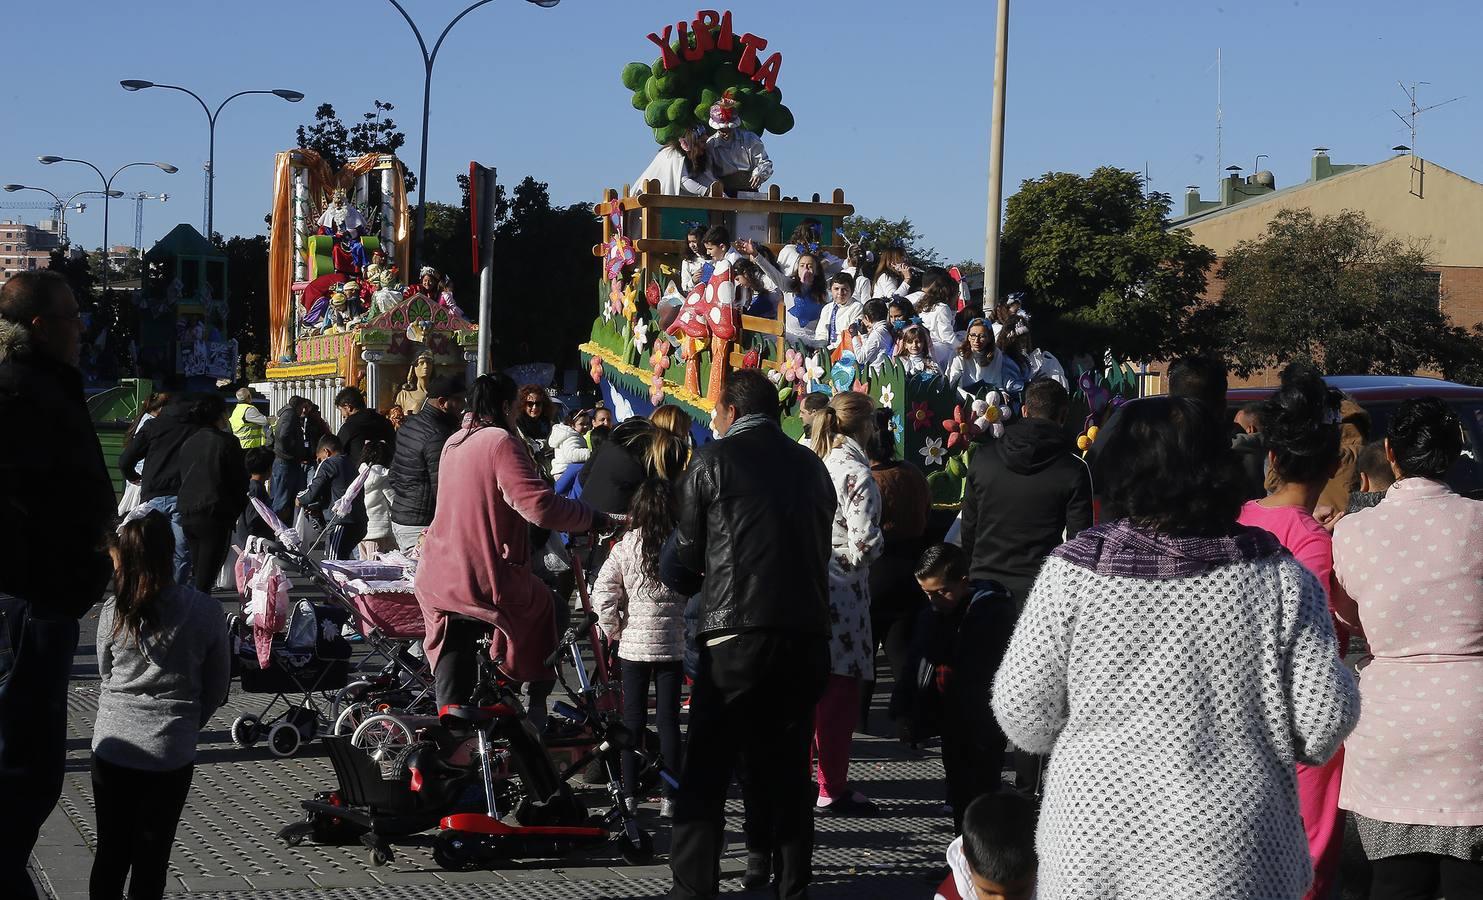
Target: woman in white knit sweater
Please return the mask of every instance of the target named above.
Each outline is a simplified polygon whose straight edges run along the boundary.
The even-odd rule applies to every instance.
[[[600,570],[591,595],[601,628],[610,640],[618,642],[617,656],[622,662],[623,724],[635,734],[646,728],[650,683],[657,689],[656,716],[661,753],[669,771],[681,770],[679,718],[685,639],[684,610],[688,599],[664,586],[658,579],[658,559],[661,547],[675,526],[673,487],[668,479],[653,477],[644,482],[635,493],[629,509],[629,530],[616,544]],[[636,800],[637,757],[632,752],[624,752],[623,779],[630,796]],[[667,784],[660,815],[670,817],[672,804]]]
[[[1057,898],[1236,898],[1296,900],[1311,880],[1311,864],[1297,798],[1294,763],[1322,764],[1335,752],[1359,718],[1358,688],[1338,654],[1322,587],[1269,533],[1235,524],[1244,493],[1220,423],[1192,399],[1151,398],[1125,405],[1108,428],[1095,464],[1108,520],[1057,549],[1039,574],[994,685],[992,703],[997,719],[1015,746],[1051,757],[1037,839],[1040,860],[1038,895]]]

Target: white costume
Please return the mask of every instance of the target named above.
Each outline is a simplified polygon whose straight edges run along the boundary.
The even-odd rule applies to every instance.
[[[368,232],[366,218],[353,206],[337,198],[324,212],[321,216],[318,223],[322,228],[328,229],[331,234],[342,232],[355,232],[360,235]]]
[[[738,129],[731,131],[731,139],[724,139],[720,131],[707,139],[707,152],[712,170],[722,178],[731,173],[746,173],[756,180],[758,187],[770,179],[773,173],[773,165],[759,136],[753,132]]]
[[[659,181],[659,194],[697,196],[705,194],[716,179],[708,172],[691,173],[688,169],[686,154],[679,149],[666,145],[657,154],[635,183],[635,194],[642,193],[643,186],[650,178]]]

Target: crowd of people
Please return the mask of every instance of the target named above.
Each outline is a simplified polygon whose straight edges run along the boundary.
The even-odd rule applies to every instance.
[[[718,438],[697,446],[691,417],[672,405],[620,422],[604,407],[561,412],[543,386],[518,386],[504,375],[428,378],[423,404],[396,427],[349,387],[335,399],[345,424],[332,435],[311,403],[295,397],[270,425],[246,393],[233,411],[214,394],[151,398],[118,463],[138,498],[120,511],[81,396],[77,303],[59,276],[25,272],[0,289],[0,416],[24,430],[0,445],[0,676],[0,786],[10,800],[0,828],[0,893],[33,897],[26,857],[62,788],[67,687],[80,619],[112,588],[99,616],[100,701],[91,761],[98,823],[94,896],[158,896],[192,773],[198,730],[226,697],[227,643],[219,605],[207,595],[233,530],[258,528],[245,498],[265,498],[282,515],[330,511],[329,556],[403,551],[421,557],[416,582],[440,704],[463,702],[473,692],[479,639],[492,631],[507,676],[527,684],[537,726],[553,674],[544,661],[571,609],[577,559],[588,561],[598,622],[620,661],[625,725],[645,728],[652,702],[663,757],[679,782],[656,799],[672,826],[672,898],[716,897],[725,842],[724,802],[734,781],[745,803],[746,886],[807,897],[817,817],[885,814],[850,772],[851,740],[868,717],[882,648],[892,684],[887,711],[902,741],[940,741],[952,831],[938,897],[1335,897],[1346,810],[1373,868],[1372,898],[1483,896],[1483,794],[1478,784],[1483,505],[1452,493],[1444,479],[1464,448],[1458,415],[1434,397],[1402,402],[1380,441],[1366,444],[1368,422],[1309,365],[1289,365],[1270,399],[1230,415],[1223,367],[1208,359],[1179,360],[1170,367],[1170,395],[1133,400],[1114,412],[1085,461],[1069,439],[1067,387],[1051,375],[1028,376],[1020,415],[971,455],[956,542],[939,539],[923,473],[894,457],[889,415],[860,392],[804,397],[805,440],[782,432],[777,387],[756,369],[728,372],[710,418]],[[977,364],[992,330],[970,322],[960,369]],[[1367,642],[1358,676],[1345,658],[1350,638]]]

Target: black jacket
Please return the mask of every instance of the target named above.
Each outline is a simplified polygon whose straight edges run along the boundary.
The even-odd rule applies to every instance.
[[[235,522],[247,505],[247,473],[240,443],[234,435],[215,428],[200,428],[185,441],[179,454],[182,473],[177,502],[177,510],[181,516],[207,516],[218,521]]]
[[[27,330],[0,318],[0,422],[5,423],[4,437],[0,439],[0,592],[28,600],[34,616],[53,619],[80,617],[100,599],[112,572],[104,542],[115,516],[116,500],[103,454],[85,403],[81,373],[73,367],[31,352]]]
[[[320,511],[327,524],[335,518],[332,508],[344,495],[358,475],[358,470],[344,454],[338,454],[319,463],[307,487],[297,498],[303,508]],[[368,519],[362,492],[354,498],[349,512],[342,521],[347,524],[366,524]]]
[[[126,479],[133,480],[136,466],[140,460],[144,460],[144,469],[140,477],[142,502],[158,497],[177,496],[180,490],[182,474],[181,451],[186,442],[200,427],[189,421],[190,401],[182,400],[169,405],[144,427],[133,435],[119,458],[119,467]]]
[[[905,735],[916,741],[948,733],[968,739],[977,747],[1004,749],[1005,737],[997,724],[990,704],[994,677],[1006,651],[1016,623],[1016,604],[1001,584],[973,583],[974,593],[951,613],[941,613],[928,606],[919,613],[902,678],[897,681],[890,702],[890,717],[906,724]]]
[[[417,413],[407,417],[397,435],[396,447],[389,473],[393,494],[392,523],[405,526],[427,526],[431,524],[436,506],[440,458],[445,443],[458,426],[455,416],[425,403]]]
[[[767,423],[708,444],[696,452],[677,489],[678,524],[661,557],[661,580],[682,595],[701,591],[697,636],[700,642],[719,635],[766,629],[828,637],[830,632],[827,570],[836,500],[831,480],[820,458],[786,436],[775,424]]]
[[[577,477],[582,488],[581,500],[596,510],[611,514],[626,514],[634,494],[647,477],[647,468],[628,447],[653,428],[644,420],[629,420],[619,425],[583,466]]]
[[[1004,585],[1022,606],[1045,558],[1058,545],[1092,525],[1092,485],[1088,467],[1074,452],[1065,428],[1048,420],[1028,418],[1007,424],[1002,437],[979,448],[970,462],[962,509],[961,545],[969,555],[971,577],[976,581],[996,581]]]
[[[346,419],[341,426],[337,435],[343,446],[345,454],[356,467],[360,466],[363,446],[368,441],[380,441],[386,444],[388,452],[394,454],[396,435],[396,429],[388,419],[375,410],[367,408],[356,412]]]
[[[1265,487],[1265,467],[1267,452],[1262,435],[1258,432],[1252,434],[1240,433],[1232,436],[1232,447],[1242,468],[1246,496],[1247,500],[1264,498],[1267,494]]]
[[[291,463],[310,464],[314,462],[318,442],[326,430],[321,419],[314,417],[301,417],[290,407],[285,406],[279,413],[273,432],[272,447],[277,459]]]

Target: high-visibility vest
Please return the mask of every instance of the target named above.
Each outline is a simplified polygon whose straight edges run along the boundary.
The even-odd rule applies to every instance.
[[[266,442],[266,430],[264,426],[259,424],[248,422],[246,418],[247,412],[254,408],[252,404],[243,402],[236,405],[230,418],[232,431],[243,449],[248,449],[265,446]]]

